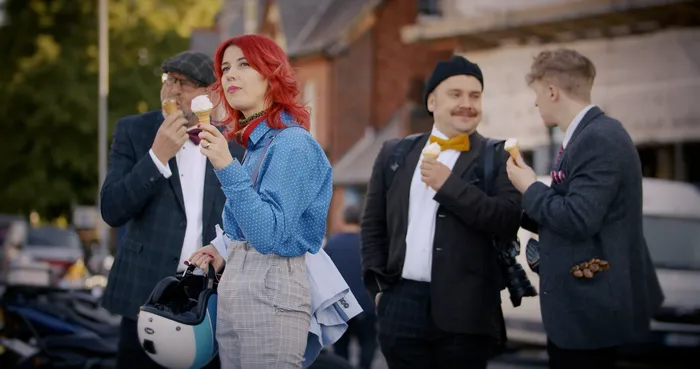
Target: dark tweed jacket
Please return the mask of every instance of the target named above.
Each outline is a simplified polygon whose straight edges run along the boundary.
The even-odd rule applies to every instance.
[[[543,321],[548,338],[557,346],[567,349],[593,349],[619,345],[633,340],[649,328],[650,319],[663,302],[663,296],[643,234],[642,211],[642,176],[640,159],[631,139],[620,122],[607,116],[595,106],[585,116],[574,132],[556,171],[564,172],[564,180],[559,183],[553,182],[551,188],[538,182],[525,191],[522,202],[525,214],[538,224],[540,248],[540,297]],[[570,272],[571,267],[592,258],[604,259],[611,264],[608,270],[594,274],[592,279],[573,277]]]
[[[102,218],[112,227],[126,226],[125,234],[120,240],[103,298],[103,306],[111,312],[132,319],[136,318],[140,307],[149,296],[156,283],[165,277],[174,275],[177,269],[184,240],[186,225],[186,218],[179,174],[175,157],[168,162],[173,175],[166,180],[151,159],[149,152],[163,118],[160,111],[153,111],[142,114],[126,117],[118,121],[111,148],[107,176],[100,193]],[[208,160],[205,175],[203,207],[203,241],[205,245],[215,238],[215,225],[220,224],[225,198],[211,164]],[[240,160],[245,152],[241,146],[231,142],[229,146],[232,155]]]

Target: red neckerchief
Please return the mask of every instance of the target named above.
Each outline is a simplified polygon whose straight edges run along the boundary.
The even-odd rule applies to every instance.
[[[236,137],[236,141],[245,148],[248,149],[248,143],[250,136],[257,126],[266,119],[267,115],[264,115],[248,123],[247,125],[237,132]]]

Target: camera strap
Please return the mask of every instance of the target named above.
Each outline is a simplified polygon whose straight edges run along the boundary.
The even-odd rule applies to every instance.
[[[483,160],[484,190],[488,196],[493,196],[493,183],[495,179],[495,176],[500,166],[500,161],[496,161],[496,148],[504,141],[487,138],[486,139],[482,156]]]

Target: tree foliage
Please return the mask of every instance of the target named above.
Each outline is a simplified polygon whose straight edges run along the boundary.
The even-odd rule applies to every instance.
[[[0,71],[0,123],[2,130],[0,145],[0,213],[28,214],[32,209],[49,218],[62,214],[69,215],[72,204],[94,204],[98,191],[98,0],[4,0],[4,19],[0,29],[1,66]],[[188,36],[195,27],[211,27],[216,13],[220,8],[221,0],[109,0],[109,80],[110,86],[108,103],[110,134],[118,118],[154,109],[159,105],[160,65],[163,60],[189,47]]]

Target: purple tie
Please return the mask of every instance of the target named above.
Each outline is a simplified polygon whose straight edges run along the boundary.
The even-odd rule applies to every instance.
[[[195,145],[199,145],[199,144],[201,140],[199,136],[198,135],[202,130],[198,128],[188,131],[189,138]]]
[[[562,157],[564,150],[563,144],[562,143],[559,150],[555,161],[553,166],[552,170],[556,170]]]
[[[559,171],[557,171],[557,168],[562,157],[564,150],[563,144],[560,148],[551,172],[551,177],[553,182],[560,183],[564,180],[564,176],[563,172]]]

